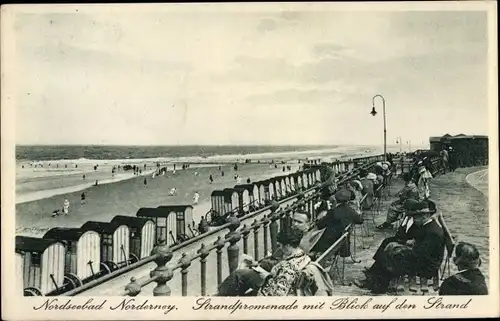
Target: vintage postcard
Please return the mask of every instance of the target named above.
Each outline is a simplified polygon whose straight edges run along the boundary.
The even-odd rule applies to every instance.
[[[498,117],[497,6],[493,1],[342,3],[122,4],[8,5],[1,8],[1,108],[2,318],[7,320],[248,319],[308,319],[493,317],[499,315]]]

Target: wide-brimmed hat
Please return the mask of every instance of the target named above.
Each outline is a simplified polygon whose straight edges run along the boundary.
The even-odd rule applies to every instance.
[[[369,173],[366,177],[367,179],[372,180],[377,180],[377,175],[373,173]]]
[[[385,162],[383,165],[382,163],[382,169],[385,171],[389,169],[389,164],[388,166]]]
[[[363,188],[363,187],[362,183],[358,180],[353,180],[352,182],[351,180],[351,185],[355,186],[357,189],[362,190]]]
[[[404,203],[403,207],[405,208],[407,217],[408,216],[414,216],[424,214],[434,214],[436,211],[436,205],[433,201],[425,200],[419,200],[409,199]]]
[[[335,198],[337,202],[346,202],[350,200],[351,198],[351,192],[348,190],[343,188],[341,189],[335,193]]]
[[[376,166],[381,167],[382,167],[382,163],[381,162],[377,162],[376,165]]]
[[[425,166],[421,166],[418,168],[418,172],[420,173],[424,173],[426,170]]]

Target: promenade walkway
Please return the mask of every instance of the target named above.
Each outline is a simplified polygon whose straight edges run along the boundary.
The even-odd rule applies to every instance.
[[[465,241],[476,245],[481,254],[482,261],[481,270],[488,283],[489,259],[489,217],[487,193],[487,183],[486,187],[486,194],[470,185],[468,181],[480,176],[484,171],[484,167],[475,167],[471,168],[459,168],[454,172],[439,176],[433,179],[431,185],[431,198],[437,203],[438,211],[442,211],[446,224],[457,241]],[[393,235],[395,231],[377,231],[371,222],[368,226],[369,232],[374,237],[364,237],[364,245],[369,249],[363,249],[357,241],[357,258],[362,263],[352,263],[350,259],[346,260],[346,275],[345,286],[337,285],[335,289],[336,295],[369,295],[368,291],[349,284],[356,278],[364,278],[362,270],[373,263],[372,256],[383,239]],[[380,212],[375,219],[377,225],[385,220],[388,206],[396,198],[393,196],[382,203]],[[390,190],[393,195],[402,187],[402,183],[399,179]],[[456,273],[456,268],[451,262],[451,273]],[[407,288],[403,295],[411,295]],[[482,171],[476,175],[472,173]],[[482,188],[484,192],[484,183]],[[469,179],[465,178],[469,175]]]

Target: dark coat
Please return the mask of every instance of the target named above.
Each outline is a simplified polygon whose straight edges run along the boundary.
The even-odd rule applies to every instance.
[[[484,276],[483,275],[480,270],[476,268],[464,271],[456,274],[444,280],[441,286],[439,291],[439,295],[487,295],[488,291]]]
[[[327,214],[316,223],[318,229],[325,229],[323,234],[311,251],[320,253],[325,251],[341,237],[346,227],[351,224],[363,224],[363,218],[346,203],[343,203],[328,211]]]
[[[443,260],[445,244],[443,229],[438,225],[436,221],[432,220],[431,222],[417,229],[415,233],[415,240],[408,263],[409,274],[430,278],[434,276],[439,269]]]
[[[419,227],[414,224],[409,228],[408,233],[406,230],[406,226],[400,226],[396,232],[395,236],[389,237],[384,239],[375,253],[373,257],[374,260],[379,260],[384,256],[382,256],[387,245],[392,242],[397,242],[401,244],[405,244],[409,240],[414,239]]]

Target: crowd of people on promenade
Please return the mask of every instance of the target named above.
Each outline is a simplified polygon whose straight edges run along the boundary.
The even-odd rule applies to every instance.
[[[321,201],[315,206],[317,217],[314,222],[305,208],[299,208],[292,214],[290,226],[281,229],[278,235],[278,249],[258,262],[245,255],[240,262],[240,266],[227,277],[219,286],[217,296],[330,296],[334,294],[333,282],[325,267],[315,261],[336,242],[340,239],[348,226],[363,223],[363,210],[371,209],[376,198],[381,196],[381,187],[389,183],[396,169],[390,161],[377,164],[372,172],[362,170],[357,178],[338,187],[333,173],[327,174],[321,189]],[[405,276],[412,278],[417,276],[424,280],[431,279],[437,275],[444,258],[445,242],[443,229],[435,216],[437,212],[437,205],[431,198],[430,184],[433,169],[429,157],[424,155],[416,159],[410,171],[403,174],[405,185],[397,194],[397,200],[390,204],[385,222],[376,227],[381,230],[393,227],[395,223],[400,222],[395,235],[383,240],[373,257],[374,263],[364,269],[365,279],[355,281],[354,285],[368,290],[372,293],[382,294],[388,292],[390,281]],[[479,269],[481,263],[479,251],[473,244],[461,242],[455,246],[453,261],[459,272],[445,279],[439,289],[439,295],[486,295],[488,291],[484,277]],[[337,254],[344,258],[350,256],[350,242],[348,237]],[[439,166],[450,166],[446,162],[441,162]]]

